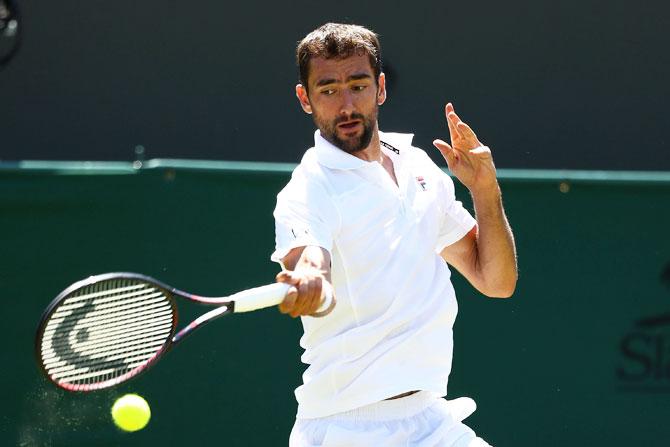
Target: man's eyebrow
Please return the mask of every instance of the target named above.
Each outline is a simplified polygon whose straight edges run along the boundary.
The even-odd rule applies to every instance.
[[[351,75],[347,77],[346,82],[354,81],[359,80],[366,79],[370,79],[373,77],[367,73],[357,73]],[[319,87],[332,84],[336,84],[338,81],[333,78],[326,78],[320,80],[316,82],[315,87]]]
[[[372,77],[370,74],[366,73],[361,73],[359,74],[354,74],[352,75],[347,78],[347,82],[352,81],[366,79],[371,79]]]
[[[322,79],[316,82],[316,87],[318,87],[326,85],[333,84],[337,82],[335,79],[331,78],[325,78],[327,79]]]

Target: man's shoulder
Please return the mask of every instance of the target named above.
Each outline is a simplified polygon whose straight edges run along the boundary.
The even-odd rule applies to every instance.
[[[306,150],[298,165],[296,167],[293,172],[293,177],[298,177],[307,180],[317,180],[323,177],[323,167],[319,162],[317,157],[316,148],[313,147]]]
[[[323,168],[317,160],[316,151],[314,147],[313,147],[306,150],[302,158],[291,174],[291,178],[285,188],[299,188],[297,189],[323,184],[325,178]]]
[[[294,168],[290,179],[277,195],[277,206],[288,203],[301,203],[312,207],[319,208],[330,203],[331,195],[331,189],[328,184],[327,178],[323,171],[324,168],[316,161],[313,148],[306,151],[299,164]]]

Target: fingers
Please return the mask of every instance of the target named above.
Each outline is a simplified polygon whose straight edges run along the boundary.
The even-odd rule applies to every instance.
[[[470,127],[470,126],[463,122],[457,117],[459,120],[458,125],[457,123],[457,128],[459,132],[462,137],[468,140],[475,141],[477,141],[477,137],[473,130]]]
[[[445,114],[450,134],[450,138],[452,143],[453,143],[460,138],[460,135],[457,128],[457,124],[458,118],[455,113],[452,104],[448,103],[445,108]],[[456,121],[453,120],[456,119]]]
[[[451,138],[455,150],[463,150],[462,146],[464,145],[470,148],[482,146],[473,130],[467,124],[462,121],[455,111],[452,103],[448,103],[445,108],[445,110]]]
[[[293,317],[296,317],[302,315],[309,315],[315,312],[319,306],[321,297],[322,281],[321,277],[317,276],[317,277],[307,279],[306,281],[302,281],[298,289],[298,297],[292,310],[289,314]]]
[[[289,290],[284,300],[279,306],[280,312],[287,314],[293,317],[304,315],[310,315],[316,312],[321,304],[323,284],[324,279],[320,271],[308,272],[282,271],[276,277],[277,281],[287,283],[293,285]]]
[[[282,303],[279,304],[279,308],[280,312],[285,313],[289,313],[293,308],[298,295],[298,289],[295,287],[290,287]],[[281,271],[276,277],[277,282],[281,282],[293,285],[295,286],[299,283],[299,279],[291,272],[287,271]]]

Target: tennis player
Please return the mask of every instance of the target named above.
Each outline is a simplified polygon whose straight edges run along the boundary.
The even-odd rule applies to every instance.
[[[312,116],[315,124],[314,147],[307,150],[288,183],[278,195],[275,212],[276,248],[271,258],[284,267],[276,280],[294,285],[279,310],[303,319],[302,360],[309,365],[297,390],[298,413],[290,438],[290,447],[325,446],[489,446],[462,422],[476,408],[472,398],[445,400],[453,350],[452,327],[458,310],[448,264],[460,272],[475,288],[488,297],[511,297],[517,281],[515,244],[503,207],[491,152],[448,103],[445,108],[450,141],[434,140],[453,175],[471,192],[476,219],[455,198],[453,181],[434,164],[424,151],[412,146],[412,135],[381,132],[378,128],[378,109],[386,100],[385,76],[381,69],[379,38],[371,31],[359,26],[328,23],[307,35],[296,48],[300,79],[295,91],[302,109]],[[338,303],[316,315],[325,283],[331,283]]]

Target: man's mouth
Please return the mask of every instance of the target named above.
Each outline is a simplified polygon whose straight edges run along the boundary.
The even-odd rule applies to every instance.
[[[346,131],[350,131],[355,129],[360,125],[361,121],[359,120],[350,120],[338,124],[337,127],[342,130],[346,132]]]

